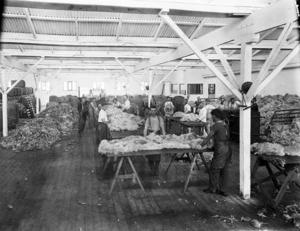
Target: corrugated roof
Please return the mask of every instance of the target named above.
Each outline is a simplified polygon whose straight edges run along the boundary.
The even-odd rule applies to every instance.
[[[20,18],[5,18],[5,20],[3,20],[3,24],[2,29],[3,32],[22,33],[31,33],[31,32],[26,19]]]
[[[79,22],[78,25],[79,31],[79,35],[82,36],[116,36],[118,25],[118,23],[102,22]]]
[[[158,24],[142,24],[144,23],[137,24],[127,23],[123,23],[122,26],[121,33],[120,31],[120,36],[129,37],[154,37],[156,31],[158,27]]]

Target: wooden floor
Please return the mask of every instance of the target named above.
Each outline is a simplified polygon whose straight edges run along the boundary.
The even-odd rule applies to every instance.
[[[284,221],[280,214],[281,208],[296,201],[300,201],[300,190],[292,189],[286,195],[282,203],[276,211],[268,207],[260,194],[254,194],[250,200],[243,200],[239,197],[238,174],[238,146],[233,144],[234,154],[234,159],[231,170],[231,175],[230,196],[226,198],[218,195],[206,194],[201,191],[208,185],[208,177],[202,165],[197,175],[192,178],[187,194],[182,194],[183,184],[187,174],[189,163],[182,163],[176,162],[170,169],[165,178],[163,174],[171,157],[167,156],[163,157],[160,170],[160,176],[155,178],[149,175],[149,168],[145,158],[134,158],[134,162],[146,191],[146,195],[142,193],[137,183],[130,180],[125,180],[117,183],[111,197],[107,196],[112,176],[112,165],[108,169],[108,174],[101,175],[102,157],[97,153],[94,141],[95,137],[93,131],[87,131],[81,138],[74,136],[67,140],[61,141],[62,147],[55,150],[35,152],[14,153],[0,148],[0,231],[27,231],[36,231],[61,231],[125,230],[242,230],[254,230],[250,223],[241,221],[241,217],[248,217],[265,222],[264,229],[273,230],[293,230],[292,225]],[[256,213],[263,208],[267,209],[266,218],[259,218]],[[231,217],[237,219],[231,223],[227,218]],[[222,220],[215,215],[223,216]]]

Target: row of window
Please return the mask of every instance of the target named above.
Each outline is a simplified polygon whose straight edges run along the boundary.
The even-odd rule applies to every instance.
[[[203,84],[186,84],[188,85],[182,84],[171,84],[171,93],[174,94],[182,94],[184,95],[189,94],[187,95],[203,94]],[[208,94],[210,95],[215,94],[215,84],[208,84]]]
[[[63,89],[65,91],[76,91],[77,89],[77,82],[71,81],[66,81],[68,82],[64,82]],[[92,90],[99,91],[104,90],[105,88],[105,83],[103,82],[93,82],[92,89]],[[50,91],[50,81],[43,81],[39,82],[39,88],[43,91]],[[117,85],[117,90],[121,90],[127,87],[125,82],[118,82]],[[141,82],[141,90],[143,90],[144,91],[148,85],[148,83],[146,82]]]

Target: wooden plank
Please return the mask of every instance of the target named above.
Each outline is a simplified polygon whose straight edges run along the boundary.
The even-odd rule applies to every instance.
[[[171,13],[177,15],[175,14],[190,16],[199,16],[224,17],[228,14],[234,14],[242,16],[247,15],[256,10],[268,5],[267,3],[256,1],[250,5],[239,1],[229,2],[226,4],[219,0],[212,4],[208,0],[199,2],[195,1],[181,1],[171,2],[163,0],[159,1],[152,0],[150,1],[139,1],[129,0],[125,2],[118,0],[104,0],[100,2],[96,2],[92,0],[88,0],[84,2],[79,3],[75,0],[68,1],[50,0],[39,1],[35,0],[8,0],[6,4],[7,6],[18,7],[23,7],[44,9],[61,10],[84,11],[112,12],[142,14],[158,14],[161,9],[165,8],[172,9]]]
[[[227,60],[220,48],[218,46],[214,46],[214,49],[220,58],[220,60],[224,68],[226,73],[227,73],[228,78],[229,78],[231,83],[237,88],[239,87],[239,84],[238,84],[236,76],[235,77],[234,73]]]

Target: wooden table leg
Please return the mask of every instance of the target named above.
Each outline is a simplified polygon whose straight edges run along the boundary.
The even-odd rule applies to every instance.
[[[126,157],[135,175],[135,177],[139,184],[143,192],[145,193],[145,191],[139,177],[133,164],[129,156]]]
[[[110,196],[115,184],[118,177],[119,172],[121,167],[123,163],[124,157],[121,157],[121,158],[118,164],[117,169],[114,176],[112,183],[110,188],[109,195]]]
[[[269,173],[269,174],[272,178],[273,183],[276,188],[279,189],[280,189],[280,186],[278,182],[276,177],[275,177],[273,172],[268,162],[266,162],[265,165]]]
[[[173,155],[169,164],[166,171],[165,172],[164,176],[166,176],[167,173],[172,163],[177,155],[176,153],[174,154]]]
[[[108,157],[104,165],[103,169],[102,174],[104,174],[106,170],[111,159],[111,157]]]
[[[191,166],[190,167],[189,174],[187,178],[184,186],[183,193],[185,193],[187,189],[189,181],[192,175],[193,169],[194,168],[197,156],[197,154],[195,154],[192,160]]]
[[[281,200],[287,189],[287,186],[290,180],[293,176],[295,174],[295,170],[291,171],[290,171],[287,176],[277,195],[274,201],[274,207],[278,207],[277,206]]]

